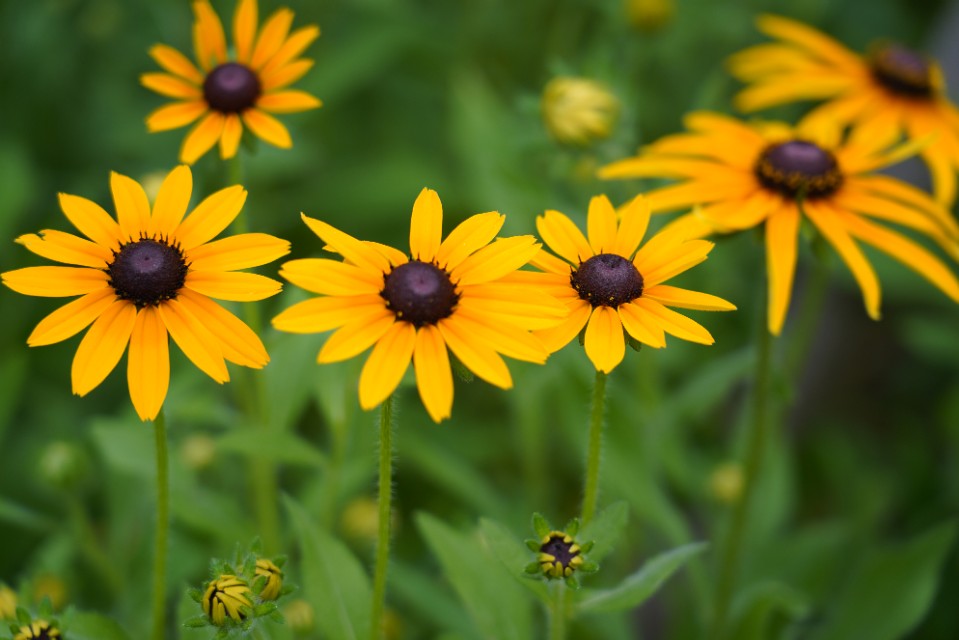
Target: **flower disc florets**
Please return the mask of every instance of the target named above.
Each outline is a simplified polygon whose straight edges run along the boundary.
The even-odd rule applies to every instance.
[[[879,83],[896,94],[920,98],[930,97],[936,89],[932,61],[926,56],[899,44],[887,44],[876,47],[869,57],[870,67],[874,77]]]
[[[642,296],[644,281],[642,276],[632,262],[621,256],[614,254],[598,254],[583,262],[570,274],[570,284],[578,293],[580,298],[591,303],[593,307],[604,306],[617,307]]]
[[[229,62],[220,65],[210,71],[203,83],[204,98],[211,108],[222,113],[239,113],[254,106],[261,92],[261,84],[256,74],[249,68],[241,63]]]
[[[54,625],[41,618],[25,625],[21,625],[14,636],[14,640],[60,640],[62,637],[61,631]]]
[[[572,537],[561,531],[552,531],[544,538],[540,547],[539,561],[546,576],[550,578],[562,578],[571,576],[575,570],[583,564],[580,546],[576,544]]]
[[[833,154],[814,143],[802,140],[793,140],[770,145],[761,153],[755,167],[755,172],[760,182],[767,187],[791,198],[800,196],[811,199],[827,196],[833,193],[842,185],[843,177]]]
[[[397,318],[411,323],[417,327],[435,323],[451,315],[459,297],[447,272],[430,263],[414,260],[398,266],[384,277],[384,289],[380,293],[387,303],[387,307],[396,314]]]
[[[209,583],[202,599],[202,607],[205,614],[215,625],[221,626],[230,620],[239,622],[247,618],[253,607],[251,590],[247,583],[234,575],[224,574]]]
[[[121,246],[114,254],[113,261],[108,265],[109,284],[115,291],[118,298],[133,302],[138,309],[148,305],[155,306],[162,301],[176,298],[178,291],[184,286],[187,270],[187,266],[182,252],[178,246],[169,244],[165,241],[144,238]]]

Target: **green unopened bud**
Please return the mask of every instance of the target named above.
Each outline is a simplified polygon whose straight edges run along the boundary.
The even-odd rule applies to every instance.
[[[245,620],[252,611],[252,593],[247,583],[234,575],[224,574],[209,583],[201,603],[204,612],[213,624],[221,626],[231,620],[238,622]]]
[[[626,9],[627,17],[631,25],[637,29],[648,32],[655,31],[661,28],[671,20],[674,12],[674,0],[626,0]]]
[[[259,594],[262,600],[269,601],[275,600],[279,597],[283,582],[283,572],[275,563],[268,559],[261,558],[256,561],[255,575],[259,577],[263,576],[266,580],[262,589]]]
[[[70,489],[81,483],[86,476],[89,466],[86,454],[79,446],[63,441],[55,441],[47,446],[42,453],[38,464],[40,475],[48,484],[60,489]]]
[[[712,473],[709,479],[709,488],[714,497],[721,502],[728,504],[735,504],[741,497],[743,490],[744,482],[742,466],[734,462],[728,462],[718,466]]]
[[[315,619],[315,613],[311,604],[305,600],[301,599],[295,599],[288,603],[282,610],[286,622],[294,632],[302,634],[307,634],[313,630]]]
[[[187,466],[195,470],[200,470],[210,465],[214,460],[216,453],[216,440],[205,434],[196,434],[186,437],[181,446],[180,451],[183,460]]]
[[[537,555],[536,561],[528,564],[524,570],[527,574],[540,573],[548,579],[564,579],[571,588],[578,588],[578,580],[574,577],[574,573],[591,573],[598,570],[598,566],[586,559],[585,554],[594,547],[592,541],[579,544],[574,537],[579,530],[580,521],[575,518],[568,523],[565,531],[551,530],[546,519],[537,513],[533,517],[533,526],[539,538],[535,540],[526,540],[526,546]]]
[[[604,85],[591,79],[574,77],[556,77],[545,86],[541,102],[541,113],[548,130],[557,141],[566,144],[585,146],[597,140],[607,138],[611,133],[619,111],[619,101]]]
[[[15,632],[13,640],[58,640],[63,637],[59,628],[47,621],[42,619],[37,619],[27,625],[20,626]]]
[[[18,600],[16,593],[7,585],[0,584],[0,620],[11,620],[15,619]]]
[[[43,574],[35,579],[33,583],[32,595],[35,602],[41,602],[45,599],[49,602],[50,608],[54,611],[58,611],[66,604],[67,598],[67,588],[65,582],[57,576],[52,574]]]

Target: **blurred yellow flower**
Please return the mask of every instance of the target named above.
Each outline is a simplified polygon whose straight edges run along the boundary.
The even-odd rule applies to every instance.
[[[359,401],[364,410],[376,407],[391,395],[413,361],[419,394],[431,418],[438,423],[452,414],[453,381],[448,349],[474,374],[503,389],[513,386],[510,374],[500,354],[535,363],[544,363],[548,354],[528,330],[558,323],[564,310],[553,298],[524,284],[502,282],[503,278],[526,264],[539,248],[532,235],[495,239],[506,218],[497,212],[479,213],[462,222],[442,241],[442,206],[437,192],[424,188],[414,203],[410,227],[410,257],[393,248],[356,239],[319,220],[303,216],[305,222],[343,261],[324,259],[293,260],[284,264],[279,274],[292,283],[321,296],[294,305],[272,320],[276,329],[297,333],[316,333],[336,329],[318,354],[320,364],[349,359],[373,347],[359,378]]]
[[[0,583],[0,620],[11,620],[15,618],[18,601],[17,594],[7,585]]]
[[[735,504],[742,496],[744,484],[744,475],[742,465],[735,462],[727,462],[716,467],[709,478],[708,486],[711,493],[718,501],[728,504]]]
[[[880,285],[872,266],[855,240],[872,245],[919,273],[955,301],[959,301],[959,281],[938,258],[905,236],[868,218],[892,222],[930,236],[954,257],[959,259],[959,228],[950,213],[924,193],[896,179],[875,172],[916,152],[914,143],[891,150],[861,129],[844,138],[839,126],[816,119],[805,119],[794,128],[782,123],[746,123],[718,114],[703,112],[688,115],[685,121],[689,132],[665,137],[649,146],[636,157],[618,161],[599,170],[602,178],[662,177],[678,179],[680,183],[646,193],[651,205],[659,211],[703,205],[666,227],[687,238],[739,231],[764,224],[768,278],[768,329],[777,336],[783,327],[791,296],[801,220],[805,216],[841,256],[861,288],[869,316],[879,319]]]
[[[730,60],[730,69],[735,76],[751,85],[736,95],[735,102],[739,109],[750,112],[769,107],[802,100],[828,100],[808,115],[814,121],[830,121],[862,127],[857,136],[878,148],[894,144],[904,135],[911,141],[929,136],[929,140],[919,153],[930,169],[937,201],[947,206],[954,202],[956,194],[956,172],[959,167],[959,112],[946,94],[942,72],[934,60],[902,45],[889,42],[876,42],[865,56],[857,54],[825,34],[799,22],[778,16],[764,15],[757,20],[758,28],[778,41],[754,46],[734,55]]]
[[[625,0],[626,12],[628,20],[632,26],[643,31],[654,31],[664,26],[673,16],[675,9],[675,0]]]
[[[717,297],[664,284],[668,280],[705,260],[714,245],[704,240],[686,241],[682,236],[659,233],[640,248],[649,221],[650,209],[645,197],[639,196],[625,206],[620,219],[606,196],[595,196],[589,204],[586,237],[567,216],[557,211],[547,211],[537,218],[537,228],[546,245],[560,257],[541,250],[530,262],[546,274],[522,273],[515,277],[535,282],[567,305],[567,319],[560,325],[534,332],[550,353],[560,349],[585,329],[585,351],[597,370],[608,374],[621,362],[625,354],[624,330],[633,339],[655,348],[666,347],[665,334],[704,344],[713,344],[713,338],[704,327],[668,307],[715,311],[734,310],[735,306]]]
[[[152,208],[140,183],[113,172],[111,182],[117,220],[91,200],[60,193],[60,205],[67,218],[89,239],[52,229],[21,236],[16,241],[42,257],[73,266],[28,267],[0,274],[3,284],[22,294],[46,297],[80,297],[43,318],[26,341],[32,347],[64,341],[89,327],[75,355],[71,372],[73,392],[82,397],[98,386],[119,362],[129,342],[127,377],[132,404],[142,420],[153,420],[161,409],[169,384],[168,334],[196,366],[220,383],[230,380],[225,361],[261,369],[270,360],[261,341],[245,323],[211,299],[257,301],[279,293],[282,284],[272,279],[238,270],[266,264],[289,252],[289,242],[269,235],[252,232],[210,242],[237,217],[246,199],[246,191],[238,185],[217,191],[187,213],[193,185],[190,168],[182,164],[166,177]]]
[[[303,599],[294,599],[283,607],[282,612],[286,623],[296,634],[306,634],[312,631],[315,623],[315,613],[311,604]]]
[[[610,135],[619,111],[619,101],[603,84],[587,78],[569,77],[556,77],[545,86],[541,102],[542,116],[549,131],[555,139],[562,143],[584,146]]]
[[[141,82],[145,87],[178,101],[151,112],[146,121],[149,131],[156,132],[180,128],[199,120],[184,140],[180,152],[180,161],[192,164],[218,142],[222,159],[232,158],[237,152],[244,126],[261,139],[280,148],[292,147],[290,134],[284,125],[270,114],[298,112],[320,107],[322,102],[307,92],[287,89],[312,67],[313,61],[299,56],[319,35],[319,27],[312,25],[290,32],[294,14],[288,8],[281,8],[271,15],[257,34],[257,0],[238,0],[233,23],[233,52],[228,52],[225,34],[220,19],[207,0],[194,0],[193,5],[195,19],[193,31],[197,66],[177,50],[165,45],[155,45],[149,53],[166,72],[142,74]]]
[[[256,559],[255,572],[256,577],[265,577],[265,583],[260,595],[263,600],[268,601],[276,600],[279,597],[283,582],[283,572],[275,563],[268,559],[264,558]]]

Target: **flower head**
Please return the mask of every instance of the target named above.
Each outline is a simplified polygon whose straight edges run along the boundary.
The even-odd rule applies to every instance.
[[[526,566],[526,572],[532,574],[540,573],[548,580],[565,579],[570,586],[578,587],[578,582],[574,576],[575,572],[592,573],[598,570],[598,565],[588,561],[585,556],[593,547],[592,540],[581,544],[574,539],[579,531],[579,520],[574,518],[563,531],[551,529],[544,517],[538,513],[533,515],[533,525],[539,538],[526,540],[527,547],[537,554],[537,560]]]
[[[85,237],[50,229],[21,236],[16,241],[38,255],[73,266],[28,267],[0,274],[3,283],[18,293],[46,297],[80,297],[43,318],[26,341],[31,347],[61,342],[90,327],[77,349],[71,372],[73,392],[81,397],[96,388],[117,365],[128,345],[127,376],[133,406],[142,420],[154,420],[162,406],[169,384],[168,334],[194,364],[220,384],[230,380],[225,361],[261,369],[269,359],[261,341],[248,326],[213,300],[258,301],[280,292],[280,282],[238,270],[262,265],[288,253],[290,243],[267,234],[249,233],[213,241],[238,215],[247,195],[239,184],[212,194],[187,214],[192,190],[192,177],[189,167],[179,166],[167,176],[152,207],[139,183],[115,172],[110,179],[117,216],[116,220],[91,200],[60,193],[60,205],[65,215]]]
[[[15,632],[13,640],[58,640],[63,637],[59,628],[55,625],[43,619],[37,619],[26,625],[21,625]]]
[[[265,580],[263,587],[259,594],[262,600],[267,601],[275,600],[279,597],[283,583],[283,572],[279,566],[271,560],[264,558],[257,558],[255,565],[255,576],[264,578]]]
[[[207,617],[214,625],[221,626],[231,621],[236,622],[241,622],[249,617],[253,613],[252,591],[247,583],[234,575],[224,574],[209,582],[202,599],[202,608]]]
[[[586,145],[596,140],[609,137],[620,107],[618,100],[605,86],[591,79],[575,77],[558,77],[551,80],[544,89],[541,104],[543,119],[549,131],[559,142],[577,145]]]
[[[512,386],[510,374],[500,354],[537,363],[544,362],[548,354],[528,330],[553,325],[562,317],[562,307],[549,295],[504,278],[526,264],[539,249],[532,235],[493,240],[506,218],[495,211],[469,217],[442,240],[442,205],[436,192],[425,188],[414,203],[410,229],[410,257],[395,249],[378,244],[360,241],[321,221],[303,216],[305,223],[344,260],[305,259],[286,262],[279,273],[294,284],[322,296],[298,303],[274,318],[273,325],[282,331],[313,333],[336,329],[318,354],[320,364],[349,359],[373,347],[359,378],[359,401],[364,410],[373,408],[390,396],[413,361],[420,396],[431,418],[438,422],[450,416],[453,398],[453,382],[448,348],[474,374],[503,389]]]
[[[319,35],[319,28],[312,25],[290,32],[294,13],[285,7],[277,10],[264,24],[257,35],[257,0],[238,0],[233,23],[234,51],[228,52],[223,26],[208,0],[193,0],[196,66],[177,50],[165,45],[155,45],[149,53],[166,72],[142,74],[141,82],[145,87],[178,101],[155,110],[146,120],[150,132],[177,129],[199,120],[184,140],[180,152],[180,161],[192,164],[219,141],[221,158],[230,159],[236,154],[245,125],[257,137],[280,148],[291,148],[292,140],[285,126],[270,114],[296,112],[320,107],[322,102],[306,92],[287,88],[312,68],[313,61],[299,56]]]
[[[680,235],[658,234],[640,248],[650,217],[649,205],[643,197],[637,197],[623,209],[621,220],[606,195],[591,199],[588,212],[588,240],[567,216],[557,211],[548,211],[537,219],[537,228],[546,245],[560,257],[542,250],[530,262],[547,274],[529,274],[567,305],[567,319],[560,325],[535,332],[549,351],[559,350],[585,329],[585,351],[597,370],[608,374],[624,359],[626,341],[623,331],[638,342],[657,348],[665,347],[665,333],[694,342],[711,345],[714,339],[704,327],[668,307],[715,311],[734,310],[735,306],[717,297],[664,284],[668,280],[705,260],[714,244],[703,240],[686,241]]]
[[[806,118],[794,128],[781,123],[748,124],[713,113],[693,113],[685,119],[690,132],[666,137],[645,148],[637,157],[619,161],[600,170],[601,178],[661,177],[678,179],[680,183],[647,193],[651,205],[661,211],[703,205],[669,225],[679,234],[692,238],[718,232],[733,232],[765,224],[766,255],[769,278],[768,329],[774,334],[780,334],[788,309],[795,270],[800,222],[805,217],[837,251],[852,272],[862,290],[868,315],[879,318],[880,286],[874,270],[856,241],[860,240],[879,249],[919,273],[954,300],[959,301],[959,283],[946,266],[931,253],[903,235],[872,220],[889,221],[930,236],[954,257],[959,257],[959,228],[951,214],[922,192],[902,182],[874,172],[915,152],[916,144],[888,150],[878,140],[862,135],[862,129],[844,138],[837,126]]]
[[[736,96],[737,107],[748,112],[786,103],[805,100],[828,100],[809,115],[815,121],[857,125],[862,140],[871,140],[877,148],[895,143],[902,136],[915,140],[930,136],[930,140],[919,152],[931,171],[937,200],[948,206],[956,199],[956,172],[959,166],[959,112],[946,94],[942,73],[937,63],[927,56],[897,43],[877,41],[865,55],[854,53],[822,32],[788,18],[766,15],[757,20],[758,28],[778,41],[748,48],[729,59],[732,74],[750,85]]]

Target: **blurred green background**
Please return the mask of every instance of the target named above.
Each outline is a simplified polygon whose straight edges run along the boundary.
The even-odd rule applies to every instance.
[[[351,1],[287,2],[296,12],[295,26],[318,23],[324,34],[307,52],[317,65],[297,86],[323,99],[321,110],[281,117],[294,136],[291,152],[261,145],[244,166],[249,227],[292,240],[294,258],[319,255],[321,244],[298,219],[300,210],[360,237],[405,247],[412,200],[425,185],[440,192],[448,230],[471,213],[496,209],[508,215],[504,233],[533,233],[535,216],[550,207],[583,222],[589,196],[606,192],[618,203],[649,184],[596,182],[592,170],[680,127],[683,113],[698,107],[726,111],[737,85],[723,70],[724,57],[761,39],[751,20],[768,10],[818,25],[860,51],[877,36],[926,47],[956,9],[944,1],[727,2],[680,0],[658,24],[635,25],[623,0]],[[808,350],[789,351],[813,254],[804,246],[791,320],[777,346],[774,435],[770,442],[733,611],[738,638],[954,638],[959,636],[959,554],[953,544],[959,487],[959,308],[902,266],[871,252],[884,287],[884,320],[870,322],[848,272],[832,257],[833,276]],[[59,301],[17,295],[0,289],[0,579],[18,590],[25,605],[46,593],[57,605],[109,615],[135,638],[147,629],[153,502],[152,433],[131,411],[122,367],[85,399],[70,395],[70,362],[79,340],[29,350],[25,336]],[[82,195],[113,210],[107,183],[111,169],[147,182],[172,169],[185,130],[148,135],[142,120],[166,100],[139,86],[139,73],[157,70],[146,49],[161,41],[190,53],[191,10],[187,1],[10,0],[0,2],[0,215],[0,272],[44,262],[11,241],[21,233],[70,228],[57,206],[57,191]],[[528,518],[538,510],[559,525],[578,511],[592,368],[575,344],[541,367],[512,365],[516,386],[510,392],[458,381],[453,419],[437,427],[427,418],[410,383],[399,391],[396,539],[388,600],[398,638],[497,638],[423,536],[423,512],[468,535],[484,516],[503,522],[519,539],[532,535]],[[323,338],[281,335],[268,329],[263,335],[274,361],[265,370],[273,410],[274,447],[247,436],[239,409],[243,379],[220,388],[176,353],[167,410],[173,459],[172,601],[204,580],[210,558],[227,556],[256,536],[248,471],[251,455],[278,464],[281,489],[369,566],[375,522],[375,417],[355,405],[356,362],[319,368],[312,359]],[[629,514],[625,533],[588,586],[611,586],[650,556],[686,542],[719,541],[736,487],[738,442],[764,285],[762,243],[750,233],[720,240],[709,261],[676,283],[722,296],[740,306],[737,314],[695,314],[718,340],[709,348],[674,340],[666,350],[630,353],[611,379],[602,505],[625,500]],[[571,630],[577,638],[699,638],[707,618],[716,554],[707,551],[633,614],[579,617]],[[555,75],[589,76],[607,84],[624,106],[611,138],[586,150],[563,147],[549,137],[539,113],[540,90]],[[322,599],[300,569],[303,537],[284,526],[289,576],[315,608]],[[194,166],[196,190],[205,194],[225,184],[226,170],[213,152]],[[542,612],[518,595],[515,626],[519,638],[542,636]],[[303,296],[292,289],[260,305],[266,319]],[[170,637],[203,638],[211,633],[171,629]],[[261,20],[280,4],[260,0]],[[774,113],[788,120],[803,112],[798,106]],[[228,22],[232,1],[213,3]],[[176,608],[181,618],[196,614],[187,601]]]

